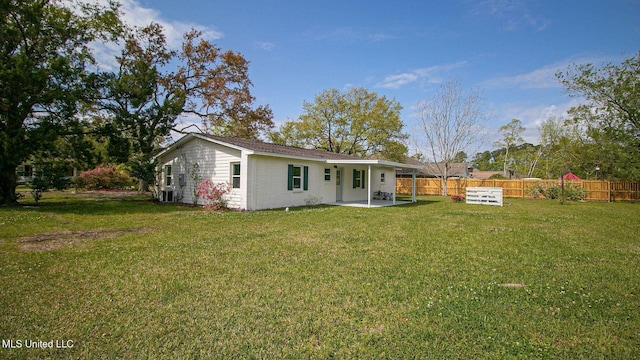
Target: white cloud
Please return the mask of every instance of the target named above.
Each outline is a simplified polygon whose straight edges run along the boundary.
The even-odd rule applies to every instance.
[[[415,82],[419,80],[425,80],[430,83],[438,83],[442,81],[441,76],[445,73],[452,70],[466,65],[467,61],[461,61],[456,63],[450,64],[438,65],[425,68],[422,68],[399,74],[390,75],[384,78],[385,79],[374,86],[378,87],[392,89],[397,89],[407,84]]]
[[[522,135],[525,141],[533,144],[537,144],[539,139],[539,126],[546,120],[551,117],[566,118],[568,110],[580,104],[580,99],[572,99],[566,102],[555,104],[541,104],[529,107],[515,104],[507,104],[496,110],[494,118],[500,119],[504,119],[504,124],[496,124],[494,131],[496,139],[499,137],[497,130],[500,126],[504,125],[512,119],[517,119],[521,120],[522,124],[526,129]]]
[[[347,26],[348,27],[341,27],[328,30],[324,29],[313,29],[306,32],[305,37],[313,41],[342,42],[342,41],[353,42],[363,41],[378,42],[392,39],[396,36],[379,32],[371,32],[367,29]]]
[[[253,44],[255,44],[255,46],[263,50],[268,52],[272,51],[275,47],[275,43],[271,42],[263,42],[257,41]]]
[[[485,0],[476,4],[475,9],[471,11],[478,17],[485,18],[493,18],[503,22],[505,31],[514,31],[526,28],[533,28],[534,30],[541,31],[547,28],[551,22],[549,19],[531,9],[527,1],[519,0]]]
[[[505,87],[510,88],[517,87],[525,89],[533,89],[556,88],[561,87],[561,85],[555,76],[555,73],[560,70],[565,69],[568,64],[563,65],[557,64],[553,64],[527,73],[490,79],[485,81],[480,85],[484,87],[497,88]]]
[[[199,24],[165,19],[160,12],[154,9],[145,7],[141,5],[135,0],[119,0],[122,21],[127,25],[131,27],[143,27],[148,25],[153,22],[159,24],[163,27],[168,46],[173,49],[179,49],[183,39],[183,34],[193,29],[200,31],[204,39],[212,41],[222,38],[224,34],[213,26],[207,26]],[[102,69],[112,69],[115,65],[115,61],[114,56],[119,54],[121,47],[117,44],[110,44],[96,43],[94,49],[96,58]],[[87,3],[97,3],[104,6],[108,6],[108,0],[80,0]]]
[[[597,55],[593,56],[587,56],[571,58],[560,61],[529,72],[510,76],[498,77],[483,81],[480,86],[490,88],[510,88],[533,89],[538,89],[559,88],[563,86],[557,79],[555,75],[558,71],[565,71],[573,64],[584,64],[588,63],[599,64],[612,61],[617,58]]]
[[[160,24],[164,29],[168,45],[172,48],[178,48],[182,42],[182,37],[184,33],[189,31],[193,28],[202,32],[204,38],[208,40],[215,40],[223,37],[223,33],[214,27],[193,23],[169,20],[165,20],[159,11],[151,8],[146,8],[142,6],[135,0],[120,0],[123,21],[127,24],[131,26],[143,27],[152,22]],[[102,3],[106,3],[108,0],[98,0]]]

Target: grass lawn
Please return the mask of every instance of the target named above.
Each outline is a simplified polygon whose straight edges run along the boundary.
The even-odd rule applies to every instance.
[[[46,193],[40,205],[0,209],[0,332],[3,342],[0,358],[391,358],[504,358],[625,359],[640,358],[640,205],[619,203],[569,203],[564,206],[555,201],[514,199],[511,206],[495,207],[454,203],[443,197],[424,197],[416,204],[374,209],[323,206],[269,211],[212,213],[180,205],[157,205],[141,197],[123,197],[95,194]],[[38,341],[74,346],[56,349],[26,348]]]

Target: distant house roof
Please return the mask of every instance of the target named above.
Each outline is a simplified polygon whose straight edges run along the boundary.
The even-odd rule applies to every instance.
[[[563,176],[563,179],[567,180],[578,181],[582,179],[576,175],[572,173],[568,173]]]
[[[408,157],[404,160],[406,164],[417,165],[422,167],[421,171],[416,172],[416,176],[423,177],[442,177],[443,175],[441,169],[444,169],[444,163],[423,163],[414,158]],[[452,163],[447,173],[447,177],[462,177],[464,178],[469,177],[468,167],[467,163]],[[397,174],[401,176],[405,175],[411,175],[412,171],[400,170]]]
[[[501,171],[481,171],[474,169],[470,175],[471,178],[481,180],[486,180],[490,178],[495,175],[501,175],[504,173]]]
[[[468,177],[468,167],[467,163],[452,163],[449,168],[447,172],[447,177]],[[426,174],[431,175],[437,177],[443,177],[444,163],[425,163],[424,167]]]

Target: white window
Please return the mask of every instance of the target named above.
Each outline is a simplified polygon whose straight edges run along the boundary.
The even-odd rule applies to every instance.
[[[171,186],[172,184],[172,166],[170,165],[166,165],[165,168],[165,186]]]
[[[302,184],[302,176],[301,167],[299,166],[294,166],[293,169],[293,173],[292,177],[293,183],[293,189],[300,189]]]
[[[329,168],[325,168],[324,171],[324,180],[327,181],[331,181],[331,169]]]
[[[353,172],[353,188],[360,188],[364,189],[365,187],[365,171],[363,170],[358,170],[354,169]]]
[[[385,172],[381,172],[380,175],[380,183],[383,184],[385,183]]]
[[[241,172],[240,163],[231,163],[231,178],[232,188],[240,188],[240,176]]]
[[[302,190],[307,191],[309,186],[309,166],[301,166],[289,164],[288,167],[288,173],[287,190]]]

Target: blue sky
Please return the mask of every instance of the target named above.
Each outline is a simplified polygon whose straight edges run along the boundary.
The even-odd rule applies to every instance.
[[[121,0],[126,20],[134,26],[154,21],[165,26],[170,44],[179,46],[182,33],[192,27],[198,28],[223,49],[239,52],[250,61],[250,75],[257,104],[267,104],[272,108],[276,125],[301,115],[303,101],[313,101],[316,94],[331,88],[345,90],[352,86],[361,87],[396,100],[403,106],[402,116],[406,132],[415,133],[415,106],[438,89],[440,83],[450,79],[460,81],[465,89],[478,88],[492,115],[487,127],[495,134],[497,128],[515,118],[521,119],[527,129],[525,140],[537,143],[537,125],[550,116],[561,116],[580,99],[569,98],[554,76],[555,71],[566,69],[572,63],[615,63],[637,54],[640,49],[640,0],[566,1],[523,1],[501,0],[471,1],[301,1]]]

